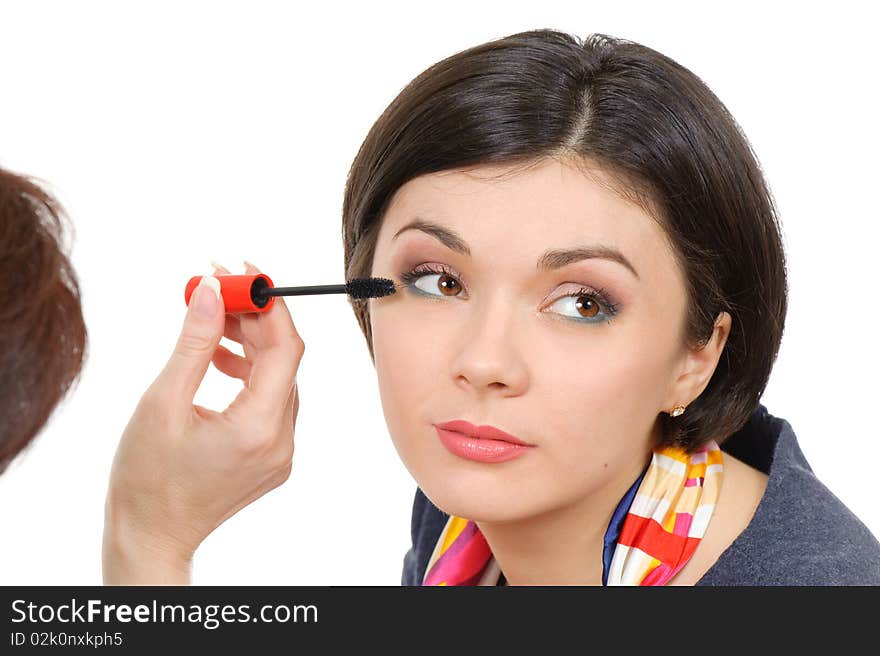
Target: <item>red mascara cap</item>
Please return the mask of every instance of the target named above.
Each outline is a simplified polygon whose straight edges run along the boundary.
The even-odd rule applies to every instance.
[[[236,313],[265,312],[273,306],[275,300],[273,296],[267,297],[259,295],[260,290],[274,287],[272,280],[264,274],[248,274],[244,275],[224,274],[214,275],[220,283],[222,296],[226,313]],[[185,301],[188,305],[193,292],[203,276],[195,276],[190,279],[186,286],[185,293]]]

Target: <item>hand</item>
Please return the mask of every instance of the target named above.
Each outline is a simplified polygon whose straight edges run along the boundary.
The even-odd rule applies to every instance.
[[[221,298],[206,283],[194,290],[176,347],[163,370],[143,395],[120,440],[112,468],[105,507],[103,566],[104,584],[180,584],[189,582],[193,553],[206,536],[234,513],[286,481],[291,471],[294,448],[294,432],[299,403],[296,375],[305,348],[282,298],[266,313],[226,315]],[[210,362],[224,374],[243,380],[244,388],[226,409],[219,413],[192,403]],[[223,335],[243,346],[244,358],[218,344]],[[246,273],[259,273],[258,268],[247,264]],[[230,272],[218,266],[213,274]]]

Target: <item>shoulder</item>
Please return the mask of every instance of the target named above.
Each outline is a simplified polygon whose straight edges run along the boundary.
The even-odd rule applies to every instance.
[[[727,454],[768,475],[766,488],[748,525],[696,584],[701,585],[880,585],[880,542],[860,520],[814,473],[803,453],[790,422],[769,413],[766,407],[759,405],[746,424],[721,445]]]
[[[792,467],[779,472],[769,478],[767,487],[751,521],[746,528],[697,584],[706,585],[880,585],[880,544],[868,529],[809,469]]]

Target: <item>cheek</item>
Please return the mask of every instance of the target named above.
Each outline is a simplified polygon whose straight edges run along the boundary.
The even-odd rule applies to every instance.
[[[439,421],[443,418],[431,416],[429,405],[432,401],[437,405],[438,393],[436,387],[439,383],[436,374],[439,369],[439,354],[432,349],[433,340],[419,333],[424,330],[424,322],[410,312],[396,308],[388,307],[373,311],[371,317],[375,362],[382,407],[391,438],[402,459],[407,463],[408,442],[415,441],[415,436],[433,421]]]
[[[607,418],[612,421],[624,420],[632,411],[642,408],[652,414],[656,409],[650,408],[654,399],[659,397],[668,375],[667,359],[650,342],[638,341],[631,343],[622,344],[618,347],[597,344],[595,348],[585,348],[574,357],[569,353],[566,359],[558,360],[560,366],[554,368],[555,374],[548,377],[549,383],[570,403],[597,418]]]
[[[533,379],[541,382],[542,389],[535,395],[546,427],[549,446],[554,449],[561,467],[586,467],[593,470],[624,466],[650,449],[658,411],[667,388],[669,373],[668,359],[659,339],[645,339],[631,331],[620,330],[614,336],[610,329],[601,337],[588,335],[580,338],[545,342],[545,354],[533,354],[532,362],[545,370],[534,374]]]

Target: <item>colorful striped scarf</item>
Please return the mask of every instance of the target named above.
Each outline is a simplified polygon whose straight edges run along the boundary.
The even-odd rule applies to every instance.
[[[723,471],[722,453],[717,443],[711,441],[691,455],[677,447],[666,447],[655,450],[649,465],[618,506],[606,533],[606,549],[613,549],[613,556],[603,559],[603,583],[607,585],[663,585],[675,576],[691,557],[705,533],[720,491]],[[439,537],[427,565],[422,585],[498,585],[502,573],[485,538],[474,521],[451,515]]]

